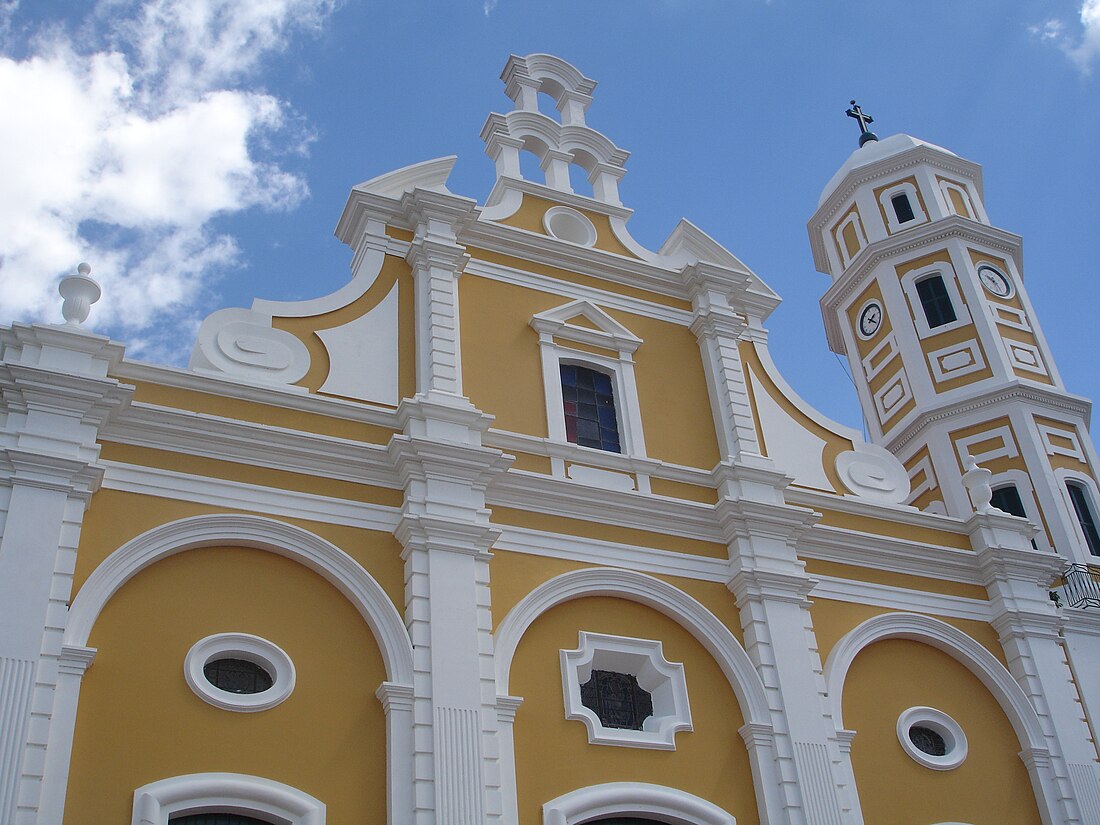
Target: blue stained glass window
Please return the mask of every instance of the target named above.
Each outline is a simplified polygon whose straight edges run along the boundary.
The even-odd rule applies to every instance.
[[[610,375],[582,366],[562,364],[560,366],[566,434],[568,440],[579,445],[619,453],[621,449],[612,379]]]

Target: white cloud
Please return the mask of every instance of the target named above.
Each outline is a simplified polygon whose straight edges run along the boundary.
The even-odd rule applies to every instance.
[[[242,85],[300,29],[318,28],[333,8],[333,0],[101,0],[78,36],[62,33],[56,24],[39,25],[28,54],[19,59],[0,54],[0,100],[4,100],[5,122],[0,141],[0,318],[57,319],[56,277],[87,258],[104,287],[104,298],[95,309],[94,323],[135,332],[145,329],[145,340],[155,342],[166,321],[190,323],[190,307],[211,281],[239,261],[236,241],[211,229],[213,218],[252,207],[278,210],[292,207],[308,194],[305,182],[283,166],[282,153],[299,149],[306,140],[287,104],[268,93]],[[0,7],[0,22],[9,27],[18,10],[12,2]]]
[[[1082,29],[1079,37],[1068,33],[1065,22],[1056,18],[1048,20],[1041,24],[1029,27],[1029,31],[1042,41],[1051,43],[1062,49],[1085,75],[1091,74],[1093,66],[1100,57],[1100,0],[1082,0],[1079,16]]]
[[[486,17],[489,17],[496,8],[500,0],[483,0],[483,12]]]

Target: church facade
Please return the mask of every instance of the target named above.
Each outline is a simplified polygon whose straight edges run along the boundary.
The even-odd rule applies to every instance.
[[[618,191],[628,154],[584,122],[596,83],[558,57],[510,57],[501,76],[512,111],[489,115],[482,133],[497,179],[483,203],[447,189],[453,156],[402,168],[353,187],[335,232],[353,251],[350,281],[329,296],[218,310],[203,322],[187,369],[127,360],[124,347],[82,326],[100,292],[86,269],[62,282],[66,325],[15,324],[0,330],[0,821],[6,825],[651,825],[1060,825],[1100,823],[1100,597],[1091,566],[1100,554],[1098,458],[1087,428],[1091,405],[1064,387],[1022,280],[1021,238],[988,222],[979,165],[907,135],[865,139],[827,184],[807,226],[816,267],[832,279],[820,300],[830,346],[850,363],[871,438],[822,417],[787,386],[769,357],[766,321],[780,299],[755,273],[687,219],[654,251],[632,239]],[[543,179],[524,179],[521,152],[537,156]],[[584,169],[592,193],[573,192],[570,165]],[[553,97],[559,117],[539,112],[538,95]]]

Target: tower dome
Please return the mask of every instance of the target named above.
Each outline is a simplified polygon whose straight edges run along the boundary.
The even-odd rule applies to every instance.
[[[959,157],[954,153],[941,147],[906,134],[895,134],[881,140],[869,141],[854,151],[828,182],[822,191],[818,203],[819,208],[849,175],[858,169],[904,153],[909,150],[923,147],[953,157]]]

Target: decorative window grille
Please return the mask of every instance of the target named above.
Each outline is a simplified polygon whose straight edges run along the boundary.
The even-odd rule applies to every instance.
[[[652,695],[639,686],[637,679],[634,675],[593,669],[590,680],[580,687],[582,705],[595,713],[605,727],[619,729],[642,730],[644,721],[653,714]]]
[[[943,735],[927,727],[917,725],[909,728],[908,735],[914,746],[924,753],[933,756],[944,756],[948,750]]]
[[[217,688],[234,694],[253,694],[260,693],[271,688],[274,682],[270,674],[256,663],[238,658],[214,659],[203,667],[203,673],[207,680]]]

